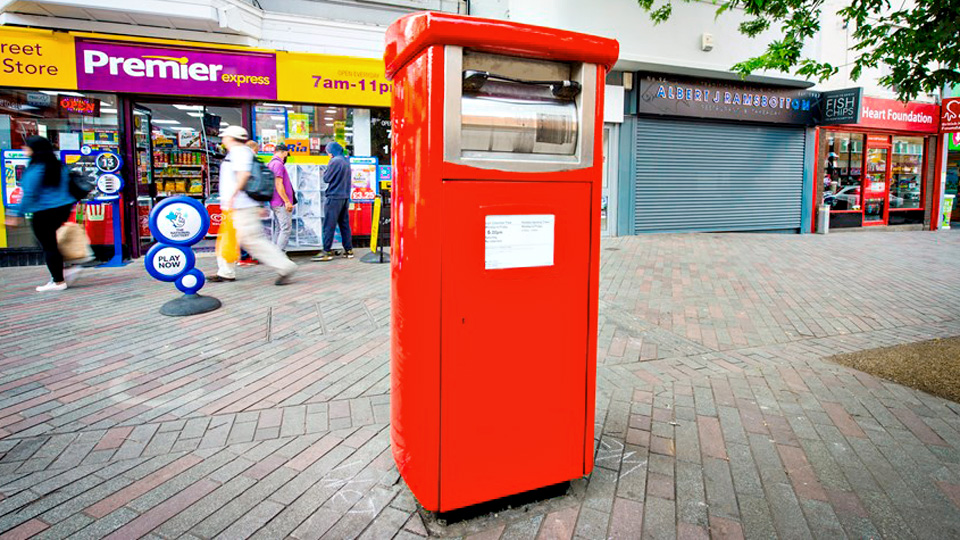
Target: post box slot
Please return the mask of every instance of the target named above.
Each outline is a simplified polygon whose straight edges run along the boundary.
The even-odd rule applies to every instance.
[[[532,84],[502,80],[487,80],[473,92],[464,91],[461,103],[461,133],[462,149],[469,151],[573,155],[577,150],[578,116],[576,102],[572,99],[557,98],[554,94],[554,84]]]
[[[575,71],[571,63],[517,57],[483,52],[471,49],[462,49],[462,69],[481,71],[515,79],[564,80],[570,80],[575,78]]]
[[[468,50],[449,50],[456,70],[448,81],[456,87],[446,96],[459,102],[448,117],[447,128],[454,137],[447,139],[447,154],[454,161],[467,160],[472,164],[492,167],[491,160],[524,160],[531,165],[513,165],[541,170],[559,166],[584,166],[591,161],[589,141],[582,140],[584,129],[584,104],[593,104],[594,88],[584,85],[585,69],[583,64],[511,57]]]
[[[581,92],[581,86],[579,82],[571,80],[542,80],[518,79],[490,73],[485,71],[473,70],[465,70],[463,73],[463,89],[465,93],[477,93],[481,92],[484,85],[491,80],[497,80],[528,85],[546,86],[550,88],[551,93],[555,98],[562,99],[573,99]]]

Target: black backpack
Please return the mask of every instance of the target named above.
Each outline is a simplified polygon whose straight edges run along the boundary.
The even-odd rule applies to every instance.
[[[244,188],[244,192],[255,201],[262,202],[271,201],[275,192],[275,176],[268,166],[258,159],[255,153],[254,155],[249,178]]]
[[[79,171],[71,170],[68,175],[68,189],[71,197],[78,201],[85,199],[95,188],[95,181],[92,176],[81,174]]]

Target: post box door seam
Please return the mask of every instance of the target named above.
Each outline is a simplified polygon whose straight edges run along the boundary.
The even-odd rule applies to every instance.
[[[592,184],[586,183],[460,181],[443,183],[443,215],[441,299],[441,405],[440,508],[446,510],[583,476],[587,432],[589,343],[581,313],[588,312],[592,219]],[[552,239],[554,258],[549,266],[489,268],[485,243],[487,217],[538,216],[551,211],[555,217]],[[480,342],[490,353],[485,356],[477,352]],[[471,493],[451,487],[469,485]],[[468,429],[461,425],[465,418],[472,424]],[[507,300],[494,309],[489,304]],[[546,335],[548,342],[535,340]],[[499,375],[488,370],[504,370]]]

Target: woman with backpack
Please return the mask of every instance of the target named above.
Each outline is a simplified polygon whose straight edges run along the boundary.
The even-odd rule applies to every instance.
[[[8,226],[18,226],[23,224],[23,214],[32,213],[31,225],[34,233],[44,253],[45,260],[51,279],[47,284],[36,287],[37,292],[61,291],[67,289],[67,283],[76,278],[80,268],[74,267],[65,272],[64,261],[57,244],[57,231],[68,219],[76,200],[70,193],[68,172],[54,153],[52,145],[48,139],[38,136],[32,136],[27,139],[24,151],[31,160],[21,179],[20,186],[24,192],[19,208],[10,209],[10,214],[6,221]]]

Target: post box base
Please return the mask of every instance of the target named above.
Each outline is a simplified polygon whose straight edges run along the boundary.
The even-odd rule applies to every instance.
[[[425,527],[432,537],[468,536],[467,524],[495,515],[504,518],[506,514],[516,513],[518,517],[532,511],[542,510],[546,514],[556,506],[563,506],[573,500],[582,497],[583,493],[578,493],[570,481],[556,484],[446,512],[431,512],[421,508],[421,513]]]

